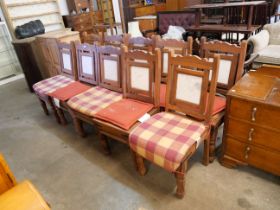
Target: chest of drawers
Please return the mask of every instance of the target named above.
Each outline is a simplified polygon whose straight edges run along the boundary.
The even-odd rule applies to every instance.
[[[227,108],[223,140],[223,150],[221,160],[222,165],[229,167],[234,167],[238,165],[251,165],[277,175],[280,175],[280,79],[274,76],[266,75],[252,72],[244,76],[229,92],[227,98]]]

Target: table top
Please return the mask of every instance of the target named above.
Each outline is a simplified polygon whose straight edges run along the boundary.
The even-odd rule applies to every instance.
[[[261,27],[260,25],[252,25],[248,30],[247,25],[233,25],[227,24],[229,25],[219,24],[210,24],[208,25],[201,25],[197,26],[193,25],[188,28],[187,30],[194,31],[211,32],[232,32],[247,33],[251,33],[255,31]]]
[[[188,7],[184,7],[190,9],[196,9],[213,8],[220,8],[227,7],[244,6],[255,6],[259,5],[264,4],[267,2],[265,1],[252,1],[250,2],[233,2],[225,3],[209,4],[199,4]]]

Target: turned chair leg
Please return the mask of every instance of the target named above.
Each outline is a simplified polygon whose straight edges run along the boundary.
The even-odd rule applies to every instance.
[[[101,133],[99,133],[99,137],[101,145],[103,149],[103,151],[105,155],[109,155],[111,154],[111,150],[109,144],[109,142],[107,136]]]
[[[176,171],[174,175],[175,175],[177,187],[176,192],[176,196],[179,198],[183,198],[185,194],[185,175],[187,167],[188,161],[189,160],[185,160]]]
[[[82,121],[76,117],[74,113],[73,113],[71,109],[68,109],[68,111],[70,114],[71,115],[75,130],[80,137],[85,137],[86,135],[85,131],[84,133],[83,125]]]
[[[56,110],[60,119],[60,121],[62,125],[66,125],[67,123],[67,121],[64,114],[63,110],[57,107],[56,106]]]
[[[46,115],[49,115],[49,112],[46,104],[45,101],[44,101],[40,99],[39,99],[41,106],[43,110]]]
[[[61,124],[60,118],[57,111],[55,106],[51,98],[49,98],[49,103],[53,111],[55,118],[57,122],[57,123]]]
[[[203,163],[206,167],[209,163],[209,152],[210,140],[210,136],[208,136],[204,141],[204,152],[203,159]]]
[[[209,157],[210,155],[209,159],[211,163],[215,160],[216,154],[215,149],[216,151],[216,141],[218,133],[218,127],[211,129],[210,143],[209,148]]]
[[[135,154],[135,160],[137,167],[137,169],[140,175],[143,176],[147,173],[147,170],[144,162],[144,158],[139,155],[136,153]]]

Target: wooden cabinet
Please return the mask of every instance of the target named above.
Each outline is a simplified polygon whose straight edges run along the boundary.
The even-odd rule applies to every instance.
[[[93,33],[94,17],[97,14],[94,12],[87,12],[89,13],[84,13],[75,15],[71,15],[63,16],[64,23],[66,27],[72,28],[72,30],[77,31],[80,33],[81,40],[83,41],[83,33],[85,32],[89,33],[87,34]]]
[[[57,45],[57,41],[64,42],[68,43],[72,41],[80,41],[80,39],[79,32],[66,30],[59,30],[61,31],[52,32],[37,36],[36,39],[36,48],[38,52],[40,61],[39,66],[43,78],[46,78],[54,76],[60,73],[60,63],[58,50]]]
[[[221,162],[224,166],[233,167],[242,164],[251,165],[280,176],[280,92],[280,79],[277,77],[254,72],[247,74],[229,91],[227,98],[227,110],[223,140],[223,152]]]
[[[87,8],[92,9],[93,9],[92,0],[67,0],[67,2],[68,8],[70,12],[75,11],[76,13],[80,13],[82,11],[86,10]]]
[[[34,38],[29,38],[20,40],[16,40],[12,42],[13,45],[18,58],[24,73],[26,81],[28,85],[30,91],[33,92],[33,87],[32,89],[33,84],[34,84],[42,80],[42,78],[39,67],[37,63],[36,56],[35,42],[35,38],[33,37]]]

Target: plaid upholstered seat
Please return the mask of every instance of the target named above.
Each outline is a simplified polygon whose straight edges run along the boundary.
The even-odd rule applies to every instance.
[[[162,167],[169,171],[174,172],[179,166],[182,162],[186,154],[191,147],[194,143],[200,144],[201,136],[205,130],[205,126],[201,123],[194,121],[188,119],[177,115],[165,112],[163,112],[155,115],[145,122],[141,124],[135,129],[132,132],[129,137],[129,142],[131,149],[141,156]]]
[[[90,89],[89,90],[71,98],[67,103],[71,108],[85,115],[93,117],[100,110],[105,108],[111,104],[118,101],[122,99],[122,94],[118,93],[119,92],[114,92],[104,88],[100,87],[97,86]]]
[[[61,75],[57,75],[57,76],[52,77],[41,81],[33,85],[33,89],[36,94],[40,97],[44,97],[43,98],[47,97],[47,93],[48,94],[55,91],[60,88],[64,87],[73,82],[74,82],[74,80],[70,78]]]

